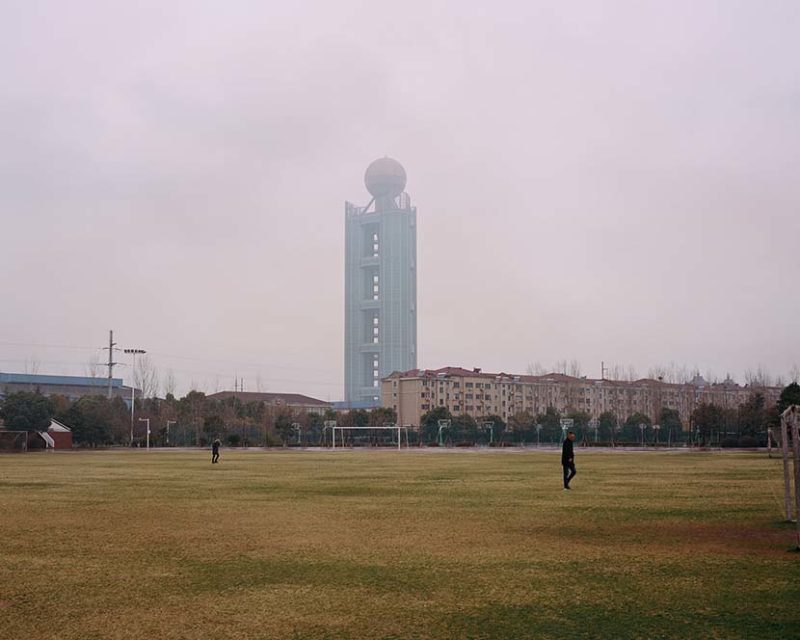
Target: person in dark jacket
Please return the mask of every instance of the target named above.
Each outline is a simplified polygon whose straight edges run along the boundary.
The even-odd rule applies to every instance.
[[[212,446],[212,463],[218,463],[219,459],[219,450],[221,443],[218,438],[213,441]]]
[[[563,474],[564,490],[569,490],[570,488],[569,483],[576,474],[576,470],[574,462],[574,457],[573,442],[575,439],[575,434],[573,431],[569,431],[563,444],[562,449],[562,457],[561,461],[563,469]]]

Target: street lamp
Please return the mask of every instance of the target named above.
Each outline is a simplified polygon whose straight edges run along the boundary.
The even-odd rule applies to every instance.
[[[139,422],[146,422],[146,447],[149,452],[150,444],[150,419],[148,418],[139,418]]]
[[[645,423],[641,423],[638,425],[641,431],[642,441],[642,446],[645,447],[645,430],[647,426]]]
[[[170,424],[175,424],[178,422],[174,420],[166,420],[166,445],[169,446],[169,430]]]
[[[124,353],[131,354],[133,358],[132,373],[131,396],[131,418],[130,441],[130,445],[133,446],[134,432],[134,417],[135,395],[135,359],[137,354],[145,354],[147,351],[140,349],[123,349]]]
[[[444,447],[442,436],[442,431],[445,429],[450,429],[451,423],[451,419],[439,419],[438,422],[438,447]]]
[[[537,448],[540,447],[540,433],[543,427],[543,425],[539,423],[538,422],[535,426],[537,437]]]
[[[661,430],[661,426],[657,424],[656,424],[652,427],[655,433],[655,443],[657,446],[658,442],[658,435],[660,428]]]
[[[482,423],[484,430],[489,430],[490,434],[490,446],[493,445],[493,432],[494,422],[492,421],[487,421]]]

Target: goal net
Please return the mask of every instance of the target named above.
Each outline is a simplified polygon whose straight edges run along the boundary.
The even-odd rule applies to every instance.
[[[12,431],[0,430],[0,452],[23,452],[27,451],[28,432],[24,431]]]
[[[355,446],[395,447],[399,450],[403,445],[403,439],[406,448],[409,448],[408,427],[397,425],[371,426],[342,426],[336,425],[331,427],[333,450],[338,447]]]

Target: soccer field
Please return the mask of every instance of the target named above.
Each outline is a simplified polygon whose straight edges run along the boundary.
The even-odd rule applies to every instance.
[[[782,463],[761,453],[622,453],[577,451],[578,473],[571,492],[562,492],[558,452],[432,451],[223,451],[220,465],[212,465],[206,451],[140,451],[7,455],[0,458],[0,637],[18,640],[120,638],[149,639],[316,638],[800,638],[800,555],[786,552],[793,544],[793,527],[782,522]]]

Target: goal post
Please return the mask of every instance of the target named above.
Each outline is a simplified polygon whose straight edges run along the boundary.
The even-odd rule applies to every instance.
[[[28,441],[28,431],[8,431],[0,429],[0,452],[26,452],[28,449],[27,445]]]
[[[337,431],[340,431],[341,447],[344,448],[344,431],[378,431],[383,430],[397,433],[397,449],[400,450],[402,446],[402,433],[405,432],[406,448],[409,448],[409,444],[408,427],[403,425],[393,424],[385,424],[381,426],[340,426],[335,423],[330,427],[332,431],[333,449],[336,450],[336,443]]]

